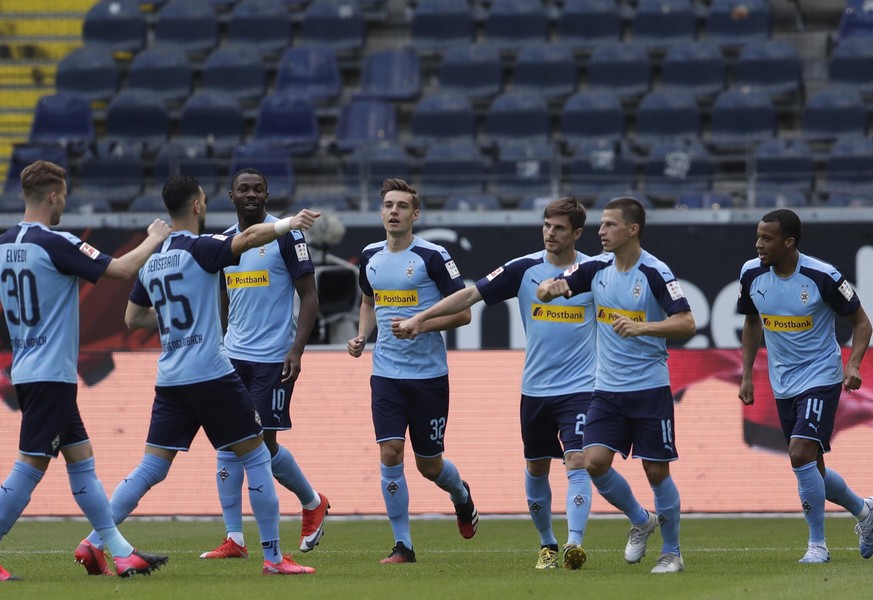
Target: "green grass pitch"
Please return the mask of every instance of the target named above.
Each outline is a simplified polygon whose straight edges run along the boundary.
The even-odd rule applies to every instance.
[[[852,518],[828,517],[827,530],[832,562],[826,565],[797,565],[806,548],[806,526],[800,514],[792,518],[683,519],[682,548],[686,563],[685,573],[655,576],[648,573],[659,553],[660,537],[656,532],[649,541],[649,552],[640,565],[627,565],[622,558],[628,525],[624,519],[594,518],[589,523],[584,546],[589,558],[581,571],[535,571],[538,538],[529,519],[482,519],[475,539],[461,539],[452,519],[413,519],[412,532],[419,563],[402,565],[379,565],[393,544],[387,520],[328,520],[324,539],[317,549],[309,554],[293,553],[298,561],[318,568],[315,576],[265,577],[260,574],[262,562],[255,523],[245,523],[250,556],[247,560],[199,561],[198,554],[217,545],[222,535],[219,521],[160,521],[132,520],[121,527],[124,534],[143,550],[170,554],[170,563],[151,576],[127,579],[90,577],[73,560],[73,550],[88,528],[82,521],[21,521],[0,544],[0,563],[24,580],[0,584],[0,598],[31,599],[166,599],[204,600],[306,598],[441,600],[460,598],[531,599],[724,599],[871,598],[873,562],[860,559]],[[296,545],[300,520],[284,520],[281,528],[286,551]],[[556,520],[556,533],[560,541],[566,533],[566,521]]]

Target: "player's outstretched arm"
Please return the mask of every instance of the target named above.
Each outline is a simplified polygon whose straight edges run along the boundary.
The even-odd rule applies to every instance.
[[[848,391],[859,389],[862,383],[860,372],[860,366],[873,334],[873,327],[862,306],[847,318],[852,326],[852,347],[844,371],[844,388]]]
[[[375,301],[373,296],[363,295],[359,315],[359,319],[358,336],[349,340],[347,346],[347,351],[352,357],[357,358],[361,356],[365,347],[366,342],[376,325],[375,310]]]
[[[153,307],[141,306],[129,301],[125,313],[125,324],[130,329],[158,329],[158,324],[157,317]]]
[[[451,329],[468,324],[471,319],[471,306],[482,300],[481,294],[475,285],[470,285],[464,289],[449,295],[427,309],[407,319],[397,318],[392,318],[391,328],[394,336],[401,339],[414,339],[419,333]]]
[[[287,217],[271,223],[262,223],[250,226],[232,238],[231,249],[234,255],[240,255],[247,250],[256,247],[269,243],[288,233],[292,229],[307,231],[314,223],[321,213],[307,209],[303,209],[296,215],[292,217]]]
[[[149,256],[155,251],[156,247],[168,238],[171,232],[169,225],[161,219],[155,219],[148,228],[146,239],[135,248],[121,257],[112,259],[103,276],[112,279],[128,279],[134,276],[145,263]]]
[[[753,369],[756,356],[761,343],[763,332],[763,326],[759,314],[750,314],[746,315],[742,332],[742,377],[738,395],[739,399],[746,405],[750,405],[754,404],[754,387],[752,381]]]

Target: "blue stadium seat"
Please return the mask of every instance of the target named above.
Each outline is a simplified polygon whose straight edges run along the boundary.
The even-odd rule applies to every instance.
[[[766,39],[770,38],[771,20],[770,8],[765,0],[713,0],[706,17],[705,30],[707,39],[714,41],[724,46],[741,46],[748,41],[756,39]]]
[[[861,36],[854,36],[841,41],[831,54],[829,66],[829,79],[832,84],[841,85],[856,86],[866,95],[873,94],[873,37]]]
[[[326,210],[330,210],[340,212],[352,210],[352,207],[345,192],[338,192],[310,191],[300,187],[297,191],[293,205],[290,207],[292,212],[298,211],[304,208],[308,208],[322,212]]]
[[[561,115],[560,134],[565,144],[571,148],[592,140],[604,139],[609,140],[616,140],[624,137],[625,117],[621,102],[617,94],[607,91],[583,91],[570,97],[564,106]]]
[[[861,191],[854,193],[841,193],[837,192],[829,194],[826,200],[826,206],[837,207],[859,208],[864,207],[873,207],[873,193],[869,191]]]
[[[4,194],[11,193],[21,194],[20,173],[25,167],[38,160],[44,160],[52,162],[66,169],[68,165],[67,155],[63,147],[56,145],[45,145],[41,144],[29,145],[15,144],[12,149],[3,190]],[[23,212],[24,207],[23,200],[20,199],[17,212]],[[67,177],[68,193],[71,188],[69,170],[67,170]]]
[[[754,206],[762,208],[797,208],[807,206],[809,201],[803,192],[792,190],[765,189],[766,190],[756,190],[754,197]]]
[[[420,177],[422,193],[428,197],[432,195],[441,197],[459,194],[476,195],[483,193],[486,179],[486,163],[478,147],[473,142],[456,142],[454,143],[436,143],[429,148],[422,163]]]
[[[217,156],[229,157],[241,142],[245,131],[244,115],[235,99],[219,92],[203,91],[194,94],[187,100],[182,109],[179,126],[180,139],[187,145],[201,139],[207,145],[209,150]]]
[[[639,45],[618,43],[599,45],[593,52],[588,64],[588,89],[613,91],[623,98],[637,98],[649,90],[652,77],[652,68],[650,60],[644,47]]]
[[[192,57],[203,57],[218,43],[219,25],[209,0],[170,0],[158,13],[155,28],[155,43],[159,45],[168,45],[180,47]]]
[[[29,144],[59,144],[73,152],[81,152],[84,146],[95,140],[95,131],[91,106],[87,100],[75,94],[64,93],[42,96],[37,103],[29,137]]]
[[[162,187],[164,182],[172,176],[180,174],[190,175],[196,178],[201,185],[211,203],[212,198],[217,194],[226,193],[221,187],[223,182],[219,164],[216,159],[209,157],[209,147],[205,140],[190,139],[186,140],[173,140],[162,146],[154,161],[153,176],[158,189]]]
[[[409,157],[400,145],[391,142],[368,145],[361,145],[356,148],[345,158],[343,167],[348,191],[352,196],[359,196],[362,192],[362,183],[366,191],[367,198],[362,200],[378,198],[382,183],[386,178],[398,178],[410,180],[411,170],[411,163]]]
[[[496,196],[485,194],[477,194],[475,195],[453,195],[448,197],[443,207],[444,210],[464,212],[481,212],[501,209],[500,203]]]
[[[755,187],[759,189],[769,188],[787,190],[795,190],[807,192],[812,189],[815,172],[815,164],[812,151],[806,143],[801,140],[773,139],[761,143],[755,148],[754,159]]]
[[[854,194],[865,194],[870,192],[873,169],[873,142],[870,138],[859,136],[846,136],[837,140],[831,148],[826,160],[825,168],[826,182],[826,189],[829,193]]]
[[[342,85],[335,51],[329,47],[319,46],[301,46],[287,49],[281,57],[275,82],[276,92],[289,92],[310,97],[313,101],[332,100],[338,97],[342,89]]]
[[[645,193],[651,197],[661,199],[674,199],[688,192],[702,192],[712,188],[713,165],[708,153],[701,143],[696,140],[677,141],[656,144],[650,151],[644,162]]]
[[[85,46],[73,50],[59,62],[56,73],[55,84],[58,92],[75,93],[93,102],[102,102],[108,100],[116,92],[118,85],[118,70],[111,50],[100,46]]]
[[[296,180],[291,161],[285,150],[268,141],[259,141],[255,140],[240,146],[235,151],[229,172],[231,176],[242,168],[251,167],[256,169],[263,173],[268,182],[271,201],[275,199],[277,204],[286,203],[293,197],[296,187]],[[227,189],[231,189],[228,181]]]
[[[464,96],[456,94],[435,94],[421,99],[414,110],[411,123],[412,145],[418,148],[423,148],[439,142],[467,141],[472,142],[475,138],[476,132],[475,113],[469,100]]]
[[[260,105],[258,115],[253,134],[255,140],[269,140],[282,147],[292,155],[309,155],[316,151],[319,143],[319,131],[314,104],[306,96],[298,96],[288,93],[275,93],[263,99]]]
[[[668,49],[662,64],[662,85],[664,89],[690,92],[697,98],[712,98],[723,90],[725,86],[726,63],[720,49],[716,43],[706,41],[698,42],[687,41],[674,44]]]
[[[94,202],[108,204],[115,208],[125,209],[134,198],[142,192],[145,171],[142,159],[136,147],[116,144],[105,154],[86,156],[79,167],[79,177],[78,184],[72,196],[79,205]]]
[[[397,119],[395,109],[391,104],[377,100],[370,100],[356,99],[345,105],[341,109],[336,128],[336,138],[333,145],[335,150],[339,152],[349,152],[361,144],[372,144],[385,141],[391,142],[397,140]]]
[[[819,91],[808,98],[803,113],[801,126],[804,138],[811,140],[832,140],[844,135],[865,135],[867,130],[867,111],[861,93],[856,87],[834,86]]]
[[[258,52],[250,47],[233,44],[224,44],[215,49],[204,62],[202,70],[201,91],[220,93],[241,103],[250,104],[260,99],[264,91],[266,80],[266,70],[263,62]]]
[[[557,22],[557,37],[560,43],[567,45],[576,50],[590,50],[602,43],[617,42],[621,39],[622,23],[622,18],[615,0],[565,0]]]
[[[169,114],[162,99],[157,94],[143,90],[123,90],[113,98],[107,109],[106,118],[106,139],[113,141],[120,141],[126,144],[140,144],[148,149],[157,149],[167,138],[170,123]]]
[[[504,0],[500,2],[492,3],[484,19],[483,32],[483,42],[496,47],[502,51],[515,51],[528,44],[548,42],[549,32],[549,22],[544,6],[540,0]]]
[[[666,48],[674,42],[694,39],[696,31],[696,17],[694,9],[690,0],[639,0],[633,16],[631,27],[633,43],[641,43],[653,48]]]
[[[357,52],[363,48],[366,35],[366,24],[363,12],[359,3],[355,0],[314,0],[304,11],[302,22],[302,29],[303,41],[309,45],[326,45],[338,52]]]
[[[143,90],[155,92],[161,99],[168,103],[175,103],[180,102],[189,96],[192,88],[193,78],[193,70],[183,48],[172,47],[154,47],[148,48],[136,55],[131,64],[129,69],[127,90]]]
[[[647,147],[656,142],[674,139],[696,139],[699,135],[701,120],[701,116],[694,96],[689,93],[669,90],[655,90],[644,96],[637,109],[634,145],[641,147]]]
[[[291,19],[283,0],[243,0],[234,7],[228,26],[227,42],[248,46],[257,50],[262,56],[267,57],[277,58],[285,47],[291,45],[292,35],[292,26]]]
[[[463,94],[475,100],[492,98],[501,92],[503,83],[503,67],[498,50],[494,47],[478,44],[450,47],[444,54],[439,76],[441,91]]]
[[[391,101],[406,101],[415,100],[421,93],[421,76],[418,56],[413,48],[406,48],[381,50],[367,56],[363,61],[360,84],[360,90],[355,94],[355,98],[375,99]]]
[[[593,206],[594,209],[603,209],[612,200],[621,197],[630,197],[639,201],[644,208],[649,209],[654,208],[652,201],[646,194],[631,189],[623,188],[617,188],[614,190],[606,191],[598,195]]]
[[[567,186],[567,194],[579,197],[595,197],[603,192],[624,186],[630,188],[634,187],[636,165],[629,148],[622,142],[601,139],[587,142],[577,146],[572,157],[566,164],[565,179]]]
[[[127,212],[134,213],[155,213],[166,214],[166,208],[161,193],[153,191],[142,194],[133,199],[127,209]]]
[[[550,115],[548,106],[544,97],[535,93],[527,92],[507,92],[495,98],[487,110],[486,117],[485,130],[490,142],[500,144],[508,142],[547,143],[550,135]]]
[[[873,7],[868,0],[847,0],[845,9],[840,20],[837,37],[841,41],[847,38],[857,36],[861,37],[866,36],[873,36]]]
[[[802,90],[802,68],[800,58],[795,48],[791,43],[783,41],[751,40],[741,50],[735,69],[735,83],[736,87],[759,89],[767,93],[775,100],[792,100],[798,97]]]
[[[550,100],[566,98],[576,90],[577,84],[577,62],[570,47],[560,44],[536,44],[522,48],[516,59],[513,76],[513,90],[519,91],[540,93]]]
[[[676,198],[675,208],[682,210],[685,209],[710,209],[731,208],[733,204],[731,197],[727,195],[709,191],[703,192],[695,192],[685,193]]]
[[[413,11],[411,23],[411,39],[417,50],[441,53],[455,45],[472,43],[475,32],[475,21],[467,0],[419,0]]]
[[[88,10],[84,19],[82,37],[87,46],[104,46],[121,57],[126,58],[144,48],[146,44],[147,26],[146,18],[140,10],[136,0],[101,0]]]
[[[711,143],[715,146],[724,148],[749,146],[774,136],[776,127],[776,116],[773,102],[767,94],[759,90],[749,90],[729,89],[721,93],[715,101],[711,116]]]
[[[503,202],[519,202],[525,198],[553,196],[553,175],[560,176],[559,158],[548,143],[513,143],[507,142],[500,146],[498,158],[494,168],[494,193],[500,197]]]

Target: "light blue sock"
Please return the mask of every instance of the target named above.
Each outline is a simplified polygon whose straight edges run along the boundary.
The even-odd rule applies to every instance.
[[[567,471],[568,484],[567,499],[568,543],[581,545],[583,540],[591,509],[591,502],[592,486],[590,477],[586,469],[575,469]]]
[[[246,475],[251,506],[258,526],[261,543],[265,559],[275,563],[283,561],[279,541],[279,504],[270,467],[270,453],[263,442],[258,448],[240,457]]]
[[[857,518],[862,514],[865,507],[865,501],[850,489],[840,474],[826,467],[824,480],[825,490],[825,496],[827,500],[844,508]]]
[[[293,456],[286,448],[280,445],[276,454],[272,457],[271,466],[273,475],[280,484],[296,495],[302,505],[308,505],[319,499],[316,492],[310,484]]]
[[[636,499],[627,481],[614,469],[610,468],[608,472],[601,476],[592,478],[592,481],[601,495],[611,504],[623,512],[629,519],[634,526],[644,525],[648,519],[648,511],[642,507]]]
[[[223,516],[226,532],[242,533],[243,529],[242,506],[242,492],[245,470],[239,458],[231,451],[219,450],[217,454],[217,471],[216,476],[217,488]]]
[[[816,461],[794,469],[798,484],[798,491],[805,517],[808,524],[810,533],[809,543],[825,544],[824,510],[825,494],[825,487],[824,480],[818,470]]]
[[[391,467],[381,464],[381,488],[386,510],[396,542],[402,542],[408,549],[412,549],[409,515],[409,493],[407,484],[404,474],[404,467],[402,463]]]
[[[146,452],[137,467],[117,485],[110,500],[113,521],[116,525],[122,523],[136,507],[141,499],[149,489],[165,479],[171,465],[172,461]],[[104,545],[99,532],[93,531],[88,535],[87,540],[97,547],[102,549]]]
[[[440,488],[446,490],[449,494],[453,504],[464,504],[468,499],[468,494],[464,486],[458,470],[452,462],[443,458],[443,467],[439,475],[434,481]]]
[[[66,467],[73,496],[82,511],[107,548],[113,556],[124,557],[131,555],[133,548],[120,533],[115,524],[111,507],[102,484],[96,475],[95,466],[95,459],[91,457],[83,460],[67,464]]]
[[[553,531],[551,513],[552,494],[548,478],[548,474],[537,477],[533,476],[525,469],[525,488],[530,515],[536,528],[540,535],[541,546],[550,545],[557,545],[557,540]]]
[[[43,477],[44,472],[21,461],[16,461],[9,474],[0,487],[0,540],[8,533],[30,501],[32,493]]]
[[[670,553],[680,555],[679,537],[680,525],[681,503],[678,489],[671,477],[669,476],[660,483],[651,487],[654,493],[655,510],[658,515],[662,537],[662,554]]]

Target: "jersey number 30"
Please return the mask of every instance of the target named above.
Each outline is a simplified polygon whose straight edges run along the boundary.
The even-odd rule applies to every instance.
[[[0,280],[7,288],[7,293],[15,301],[3,304],[7,307],[6,314],[9,322],[14,325],[23,324],[30,327],[37,325],[40,321],[40,311],[35,277],[32,271],[28,269],[24,269],[17,273],[11,269],[4,269],[0,275]],[[17,305],[18,315],[11,309]]]

